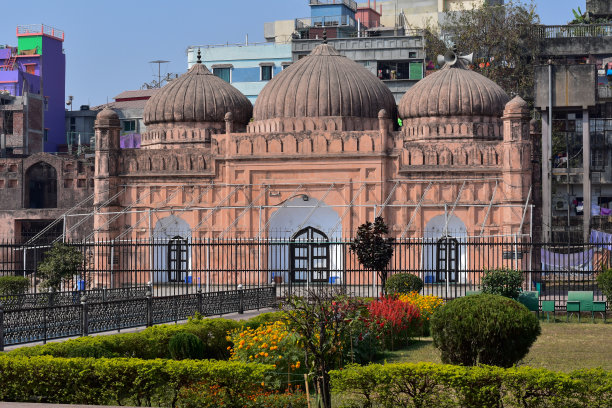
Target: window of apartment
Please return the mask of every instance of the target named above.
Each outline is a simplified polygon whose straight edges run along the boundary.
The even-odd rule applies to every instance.
[[[423,78],[423,66],[422,62],[415,62],[405,61],[401,62],[395,61],[379,61],[377,68],[378,77],[382,80],[419,80]]]
[[[132,132],[136,131],[136,121],[134,120],[124,120],[123,123],[122,127],[124,132]]]
[[[284,70],[291,65],[291,62],[283,62],[281,63],[282,69],[283,70]]]
[[[29,74],[35,75],[36,65],[37,64],[24,64],[26,69],[26,72]]]
[[[4,122],[3,128],[4,126],[4,133],[8,135],[12,135],[14,131],[13,128],[13,111],[4,111],[3,124]]]
[[[231,71],[233,67],[231,64],[219,64],[215,65],[212,65],[213,73],[216,76],[220,78],[229,83],[231,83]]]
[[[263,81],[268,81],[272,79],[273,75],[273,67],[274,67],[273,63],[261,63],[260,66],[260,80]]]

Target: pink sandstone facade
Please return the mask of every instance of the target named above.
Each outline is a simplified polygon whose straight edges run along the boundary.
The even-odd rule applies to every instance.
[[[127,239],[148,242],[192,242],[228,238],[289,240],[301,234],[332,241],[350,237],[360,224],[381,214],[396,239],[427,239],[508,236],[521,240],[530,234],[531,148],[527,105],[519,96],[511,100],[499,86],[467,68],[461,59],[424,79],[406,93],[398,107],[386,86],[358,64],[339,55],[332,47],[325,43],[269,81],[254,106],[231,85],[214,76],[200,62],[149,100],[144,115],[148,131],[142,137],[142,149],[119,149],[119,120],[113,111],[105,108],[96,119],[95,208],[94,229],[87,238],[115,242]],[[136,261],[143,269],[168,269],[172,250],[162,246],[159,253],[144,255]],[[185,268],[203,268],[193,256],[185,255]],[[396,127],[398,114],[404,125]],[[418,267],[423,258],[412,261]]]

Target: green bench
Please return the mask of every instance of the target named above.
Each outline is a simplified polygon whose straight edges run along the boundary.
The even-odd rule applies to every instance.
[[[480,290],[466,290],[465,296],[466,294],[466,296],[473,295],[477,295],[482,293],[482,291]]]
[[[605,322],[606,316],[606,303],[602,301],[594,301],[594,296],[593,291],[569,291],[566,306],[566,321],[569,321],[569,316],[574,313],[577,313],[579,322],[580,322],[580,316],[582,312],[591,312],[592,320],[594,320],[594,313],[601,313]]]

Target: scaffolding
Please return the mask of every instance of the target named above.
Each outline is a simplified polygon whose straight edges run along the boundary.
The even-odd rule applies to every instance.
[[[101,230],[124,216],[137,217],[132,224],[121,227],[115,240],[127,239],[140,225],[142,230],[149,229],[149,239],[153,239],[153,216],[158,220],[167,214],[194,213],[195,225],[191,227],[192,239],[197,240],[195,233],[216,233],[215,238],[231,238],[232,233],[259,239],[265,238],[270,230],[271,223],[280,209],[299,208],[290,202],[294,197],[309,196],[318,199],[310,206],[305,206],[310,210],[297,225],[304,228],[318,208],[324,206],[333,208],[340,218],[325,232],[334,235],[347,219],[353,216],[355,210],[363,209],[372,216],[382,216],[386,209],[394,210],[403,209],[408,223],[394,226],[398,238],[403,239],[425,233],[416,222],[419,214],[428,209],[437,209],[445,215],[444,233],[448,234],[449,221],[459,209],[472,208],[483,208],[485,212],[484,220],[468,235],[475,237],[509,236],[520,238],[531,237],[533,206],[530,202],[531,189],[524,204],[508,203],[505,190],[524,187],[509,185],[499,176],[467,179],[428,179],[373,181],[305,181],[251,184],[223,184],[211,183],[204,186],[188,183],[167,183],[125,184],[116,196],[121,195],[127,201],[127,190],[149,188],[148,192],[135,197],[132,202],[122,202],[120,211],[104,211],[107,221],[86,237],[83,241],[89,241]],[[485,235],[486,227],[496,227],[490,222],[492,211],[498,208],[510,208],[516,225],[521,226],[509,234]],[[492,191],[487,201],[467,198],[464,192],[469,189],[470,183],[487,183]],[[99,207],[82,215],[69,210],[62,218],[83,217],[65,231],[70,234],[87,219],[100,211]],[[226,225],[211,225],[212,216],[224,211],[235,211],[235,216],[230,216]],[[245,230],[241,222],[249,214],[260,219],[255,230]],[[409,188],[416,186],[424,187],[415,199],[397,196],[402,189],[408,194]],[[172,202],[179,192],[193,190],[193,199],[185,202]],[[454,191],[451,199],[441,200],[431,196],[432,190],[447,192],[447,188]],[[385,186],[389,186],[388,193],[380,193],[376,199],[363,194],[367,189],[377,187],[384,192]],[[206,205],[201,205],[202,197],[212,191],[211,197],[215,197],[215,191],[226,191]],[[165,189],[168,193],[145,203],[145,199]],[[353,193],[347,197],[343,190],[350,186]],[[334,200],[326,201],[334,192],[340,195]],[[236,196],[240,190],[245,194],[243,200]],[[278,203],[270,202],[272,197],[279,197]],[[524,227],[529,229],[528,233],[523,232]],[[148,218],[148,226],[143,225]],[[200,192],[195,194],[199,186]]]

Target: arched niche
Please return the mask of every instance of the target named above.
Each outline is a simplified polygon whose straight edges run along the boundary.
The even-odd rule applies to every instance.
[[[424,235],[424,246],[422,254],[422,267],[425,283],[445,283],[449,284],[464,283],[466,279],[467,257],[465,247],[461,245],[467,240],[467,229],[464,223],[457,217],[453,215],[449,216],[443,214],[434,217],[429,220],[426,225]]]
[[[57,208],[57,172],[55,168],[49,164],[41,161],[31,166],[27,169],[25,175],[24,208]]]
[[[188,223],[184,220],[174,215],[170,215],[161,219],[156,222],[153,232],[154,243],[153,256],[153,282],[189,282],[191,275],[192,263],[191,244],[192,232]]]

